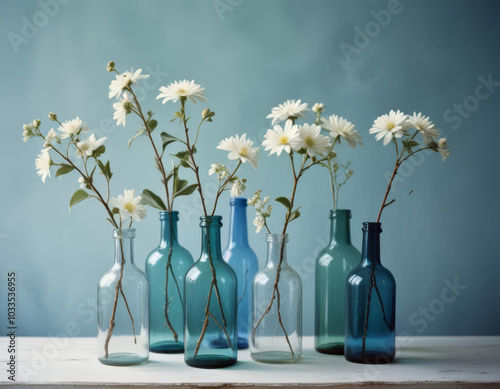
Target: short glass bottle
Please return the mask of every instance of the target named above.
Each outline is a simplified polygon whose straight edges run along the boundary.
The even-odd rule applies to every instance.
[[[350,273],[346,281],[346,323],[345,346],[345,357],[349,362],[362,363],[382,364],[392,362],[395,357],[395,308],[396,286],[394,278],[390,271],[383,266],[380,261],[380,235],[382,231],[380,223],[363,223],[363,242],[361,263]]]
[[[292,363],[300,360],[302,353],[302,283],[298,274],[288,265],[286,247],[288,240],[288,234],[268,234],[266,238],[268,245],[267,263],[263,269],[258,272],[254,278],[253,287],[253,325],[250,346],[251,356],[255,361],[267,363]]]
[[[351,210],[330,210],[331,227],[330,232],[330,241],[327,247],[318,255],[315,272],[315,347],[318,352],[327,354],[344,355],[345,319],[345,283],[348,275],[359,263],[362,254],[351,244],[350,224]]]
[[[133,240],[135,236],[135,229],[115,229],[113,233],[115,244],[114,265],[99,279],[97,291],[98,358],[101,363],[109,365],[134,365],[146,363],[149,359],[148,284],[146,276],[134,263],[134,249]]]
[[[237,360],[237,280],[233,269],[222,259],[221,248],[220,230],[222,216],[205,216],[201,218],[200,226],[202,230],[202,250],[200,258],[188,271],[185,278],[185,337],[184,341],[185,349],[185,361],[189,366],[201,368],[219,368],[233,365]]]
[[[253,279],[258,270],[258,261],[254,252],[250,247],[248,243],[247,220],[246,215],[247,199],[243,198],[232,198],[230,201],[231,210],[228,245],[223,254],[224,261],[232,267],[236,274],[238,282],[238,314],[237,318],[238,338],[238,349],[244,349],[248,348],[248,339],[252,324],[252,285]]]
[[[160,215],[161,226],[160,243],[158,247],[150,253],[146,261],[145,268],[150,287],[150,296],[149,300],[150,306],[149,315],[150,321],[150,351],[161,353],[180,353],[184,351],[184,278],[188,270],[194,261],[189,251],[180,245],[178,241],[177,224],[179,217],[177,211],[169,212],[161,210]]]

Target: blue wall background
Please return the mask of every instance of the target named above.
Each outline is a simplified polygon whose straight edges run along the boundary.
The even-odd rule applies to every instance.
[[[215,121],[201,133],[203,148],[198,157],[204,173],[214,161],[225,161],[226,153],[214,149],[221,138],[245,131],[257,141],[271,124],[265,117],[276,104],[295,97],[311,104],[321,100],[329,113],[337,113],[353,121],[364,138],[365,147],[354,150],[344,147],[337,149],[342,161],[351,161],[356,174],[341,193],[341,207],[353,209],[352,230],[354,245],[361,245],[361,222],[375,220],[387,183],[385,179],[393,164],[393,152],[367,133],[374,119],[394,108],[410,113],[421,111],[430,116],[448,138],[452,156],[444,164],[437,154],[416,158],[402,170],[393,192],[398,201],[383,214],[383,261],[393,272],[398,283],[397,332],[423,335],[452,334],[500,335],[498,240],[496,231],[499,212],[498,153],[498,111],[500,100],[499,3],[494,1],[319,1],[266,1],[262,0],[174,1],[59,1],[59,9],[42,7],[55,1],[1,1],[0,5],[0,40],[2,80],[0,103],[2,115],[0,252],[1,302],[5,304],[6,272],[17,271],[19,333],[23,335],[95,335],[95,293],[97,278],[112,264],[112,235],[99,204],[87,200],[68,213],[69,197],[79,187],[73,174],[41,183],[35,172],[34,160],[41,147],[37,141],[22,143],[22,125],[40,117],[45,132],[52,127],[47,115],[51,110],[66,120],[79,116],[97,133],[108,137],[106,144],[115,174],[112,188],[115,195],[126,188],[161,190],[147,142],[138,141],[129,152],[126,147],[139,122],[131,117],[124,129],[112,123],[113,108],[106,94],[112,77],[104,67],[112,59],[121,71],[134,67],[155,74],[144,93],[143,106],[156,111],[161,128],[176,134],[179,126],[169,123],[175,105],[156,102],[157,88],[179,79],[189,78],[205,86],[210,108],[216,112]],[[296,201],[303,207],[303,217],[290,226],[289,262],[300,271],[304,281],[304,333],[313,334],[313,259],[328,237],[331,202],[327,172],[318,169],[305,176]],[[260,187],[273,197],[290,193],[291,180],[286,159],[262,155],[258,172],[245,165],[249,194]],[[181,212],[180,241],[197,257],[199,253],[198,199],[193,197],[177,201]],[[143,269],[146,255],[159,241],[159,224],[156,212],[149,209],[149,217],[137,225],[136,262]],[[264,234],[249,237],[262,265],[265,260]],[[227,238],[228,201],[225,197],[219,209],[225,220],[223,247]],[[23,25],[34,18],[40,27],[23,36]],[[480,78],[495,80],[489,89],[481,87]],[[283,215],[276,206],[275,226]],[[6,309],[0,309],[0,322],[5,323]],[[205,105],[198,105],[192,114],[197,117]],[[12,45],[13,34],[25,40]],[[353,51],[346,56],[342,48],[348,44]],[[203,179],[210,188],[211,179],[205,173]],[[362,39],[359,29],[371,34]],[[450,282],[464,286],[450,289]]]

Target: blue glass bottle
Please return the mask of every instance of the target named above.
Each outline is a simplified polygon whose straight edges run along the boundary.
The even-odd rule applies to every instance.
[[[148,291],[148,281],[146,275],[134,263],[134,249],[133,240],[135,236],[135,229],[114,229],[113,236],[115,240],[114,265],[99,279],[97,290],[97,318],[98,330],[97,343],[98,347],[97,352],[98,358],[101,363],[108,365],[122,366],[143,364],[149,361]]]
[[[160,243],[158,247],[150,253],[146,260],[145,268],[150,287],[150,351],[162,353],[179,353],[184,351],[184,278],[187,271],[194,262],[190,253],[179,244],[177,232],[178,212],[160,211],[161,228]]]
[[[361,263],[350,273],[346,282],[346,322],[345,345],[345,357],[348,361],[358,363],[371,363],[378,364],[389,363],[395,359],[395,306],[396,286],[394,278],[390,271],[380,264],[380,235],[382,231],[380,223],[363,223],[363,242]]]
[[[330,232],[330,241],[327,247],[319,254],[316,262],[315,281],[315,347],[318,352],[327,354],[344,355],[345,317],[345,285],[348,274],[358,265],[362,254],[351,244],[350,226],[351,210],[330,210],[331,227]]]
[[[250,247],[248,243],[247,220],[246,215],[247,199],[243,198],[233,198],[230,200],[231,212],[230,217],[229,238],[227,247],[223,254],[224,261],[230,265],[236,273],[238,284],[238,314],[237,318],[238,338],[238,349],[244,349],[248,348],[248,339],[252,324],[252,282],[254,277],[258,270],[258,261],[254,252]]]
[[[200,258],[188,271],[185,278],[185,335],[184,343],[185,361],[189,366],[203,368],[219,368],[233,365],[237,360],[237,282],[236,275],[231,267],[225,263],[222,257],[220,240],[221,216],[205,216],[201,218],[200,226],[202,230],[202,250]]]

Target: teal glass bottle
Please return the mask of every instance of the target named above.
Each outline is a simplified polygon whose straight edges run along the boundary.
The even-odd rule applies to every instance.
[[[345,357],[348,361],[358,363],[384,364],[392,362],[395,357],[395,309],[396,287],[394,278],[390,271],[380,263],[380,235],[382,231],[380,223],[363,223],[363,242],[361,263],[349,275],[346,282],[346,322],[345,345]]]
[[[146,260],[145,268],[150,287],[150,308],[149,312],[150,334],[150,351],[161,353],[179,353],[184,351],[184,278],[188,270],[194,261],[190,253],[178,243],[177,224],[179,217],[177,211],[170,212],[160,211],[161,230],[159,246],[150,253]]]
[[[97,290],[97,316],[98,330],[97,343],[98,347],[97,352],[99,360],[102,364],[120,366],[144,364],[149,361],[149,349],[148,298],[149,294],[147,277],[134,263],[134,249],[133,240],[135,236],[135,229],[115,229],[113,235],[115,242],[114,264],[99,280]]]
[[[362,254],[351,244],[350,226],[351,210],[330,210],[331,225],[330,230],[330,241],[327,247],[318,255],[315,272],[315,347],[318,352],[327,354],[344,355],[345,317],[345,283],[348,275],[359,263]]]
[[[220,230],[222,216],[205,216],[201,218],[200,226],[202,230],[202,250],[200,258],[188,271],[185,278],[185,324],[184,355],[186,364],[193,367],[204,368],[219,368],[233,365],[237,360],[237,282],[236,275],[231,267],[222,259]]]
[[[258,261],[254,252],[250,247],[248,243],[247,220],[246,213],[247,199],[243,198],[232,198],[230,201],[231,210],[228,245],[223,254],[224,261],[230,265],[236,273],[238,285],[238,313],[237,317],[238,339],[238,349],[244,349],[248,348],[248,339],[252,324],[252,285],[253,279],[258,270]]]

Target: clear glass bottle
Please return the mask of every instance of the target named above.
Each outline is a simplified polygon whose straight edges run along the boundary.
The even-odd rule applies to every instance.
[[[238,284],[238,314],[237,318],[238,338],[238,349],[244,349],[248,348],[248,339],[252,324],[252,285],[253,279],[258,270],[258,261],[254,252],[250,247],[248,243],[247,220],[246,215],[247,199],[243,198],[232,198],[230,201],[231,210],[228,245],[223,254],[224,261],[230,265],[236,273]]]
[[[219,368],[233,365],[237,360],[237,280],[233,269],[222,259],[220,236],[221,216],[201,217],[200,226],[202,230],[202,252],[200,258],[188,271],[185,278],[185,361],[189,366],[203,368]]]
[[[268,234],[266,238],[268,245],[267,263],[264,268],[257,273],[253,282],[253,325],[250,346],[251,356],[255,361],[267,363],[291,363],[300,360],[302,352],[302,284],[299,275],[288,265],[287,260],[286,244],[288,240],[288,234]]]
[[[177,211],[169,212],[161,210],[160,215],[161,226],[160,243],[158,247],[150,253],[146,261],[145,268],[150,287],[149,303],[150,307],[149,313],[150,333],[150,351],[162,353],[179,353],[184,351],[184,278],[188,270],[194,261],[190,253],[178,243],[177,224],[179,217]]]
[[[344,355],[345,319],[345,285],[348,274],[359,264],[361,253],[351,244],[350,226],[351,210],[330,210],[331,229],[330,227],[330,244],[319,254],[316,262],[315,283],[315,347],[318,352],[327,354]]]
[[[101,363],[109,365],[134,365],[146,363],[149,359],[148,288],[148,282],[146,276],[134,263],[134,251],[133,240],[135,236],[135,229],[115,229],[113,235],[115,243],[114,265],[99,279],[97,291],[98,351],[98,358]]]
[[[389,363],[395,359],[395,306],[396,286],[394,278],[390,271],[383,266],[380,261],[380,235],[382,231],[380,223],[363,223],[363,242],[361,263],[350,273],[346,281],[346,322],[345,345],[345,357],[349,362],[378,364]]]

